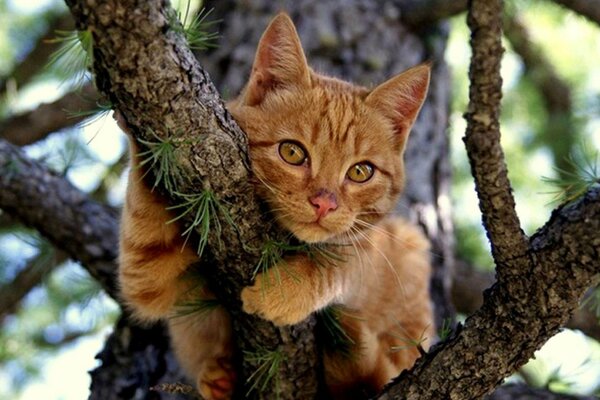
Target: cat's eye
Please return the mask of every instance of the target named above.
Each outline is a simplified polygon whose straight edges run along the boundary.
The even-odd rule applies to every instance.
[[[289,141],[285,141],[280,144],[279,149],[280,156],[288,163],[294,165],[300,165],[304,163],[307,157],[306,152],[303,147],[299,144],[295,142]]]
[[[354,165],[349,169],[347,173],[347,177],[351,180],[358,183],[362,183],[367,181],[373,176],[374,172],[374,167],[370,163],[366,162],[362,162]]]

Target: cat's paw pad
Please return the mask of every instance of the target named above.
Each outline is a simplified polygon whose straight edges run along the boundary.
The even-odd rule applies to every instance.
[[[271,290],[263,288],[259,281],[252,286],[244,288],[241,293],[241,297],[244,312],[257,315],[279,326],[296,324],[306,319],[312,310],[305,310],[303,306],[308,303],[303,301],[303,304],[294,304],[293,298],[288,298],[283,291],[272,288]]]
[[[208,360],[198,377],[197,383],[199,391],[203,399],[210,400],[226,400],[231,399],[235,383],[235,373],[228,359],[224,358],[215,359]]]

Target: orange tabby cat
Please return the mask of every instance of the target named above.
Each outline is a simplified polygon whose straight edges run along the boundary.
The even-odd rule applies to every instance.
[[[280,278],[272,276],[277,266],[257,277],[254,285],[242,291],[243,310],[261,316],[279,325],[294,324],[306,318],[313,312],[331,304],[338,304],[348,311],[341,314],[341,323],[354,341],[350,357],[326,353],[325,358],[326,382],[335,399],[358,398],[374,394],[402,370],[411,366],[419,354],[417,343],[426,348],[434,334],[432,313],[428,291],[430,268],[428,254],[429,244],[418,228],[397,217],[389,216],[404,184],[403,152],[408,135],[426,95],[430,71],[427,65],[414,67],[371,90],[315,73],[308,66],[294,25],[287,15],[279,14],[271,23],[261,38],[248,84],[239,97],[228,104],[228,108],[249,138],[251,158],[259,195],[269,204],[278,222],[303,242],[331,242],[341,253],[343,258],[331,261],[335,266],[316,263],[315,259],[301,253],[284,258],[285,268],[279,268]],[[131,140],[132,164],[122,222],[120,257],[120,280],[123,297],[138,317],[144,320],[154,320],[172,315],[176,304],[195,298],[210,298],[211,294],[186,279],[184,272],[197,258],[193,250],[183,245],[179,229],[173,224],[166,224],[172,217],[165,209],[165,202],[142,182],[143,172],[136,161],[137,147]],[[231,329],[228,315],[220,308],[207,315],[192,314],[168,319],[173,346],[184,369],[196,380],[199,391],[205,399],[230,399],[235,376],[229,365],[231,354]]]

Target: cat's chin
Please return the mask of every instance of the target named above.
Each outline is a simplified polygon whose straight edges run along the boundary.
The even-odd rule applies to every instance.
[[[304,223],[300,225],[295,226],[290,229],[296,238],[307,243],[314,243],[325,242],[337,236],[338,234],[324,227],[317,223]]]

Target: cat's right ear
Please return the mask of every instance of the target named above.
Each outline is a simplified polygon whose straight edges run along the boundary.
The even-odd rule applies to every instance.
[[[310,72],[301,44],[298,34],[292,21],[288,15],[280,12],[271,22],[263,34],[258,47],[249,81],[243,94],[243,101],[245,105],[254,106],[260,104],[269,92],[282,88],[295,86],[310,85]]]

